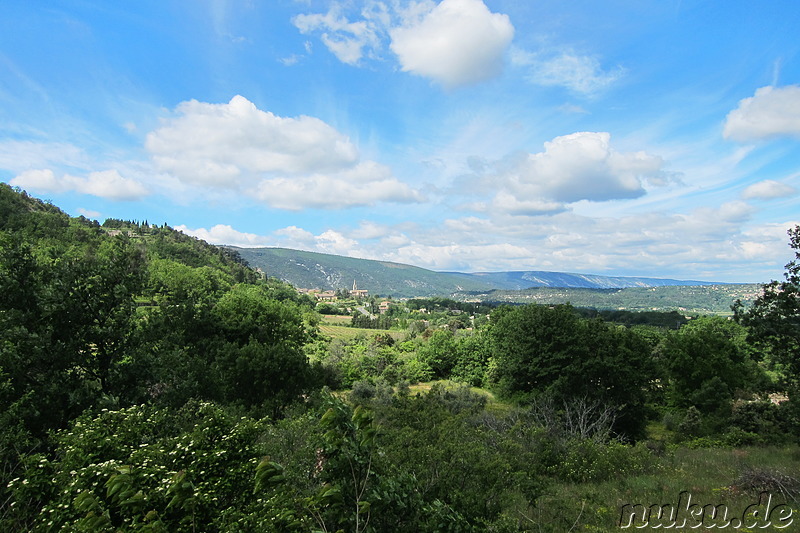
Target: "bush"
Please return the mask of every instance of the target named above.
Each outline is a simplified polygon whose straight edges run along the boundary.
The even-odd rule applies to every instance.
[[[775,443],[787,440],[787,423],[781,416],[781,409],[776,405],[768,401],[758,401],[741,403],[734,406],[731,419],[731,426],[745,433],[756,435],[759,441]]]
[[[54,460],[40,458],[36,463],[30,462],[24,475],[9,485],[16,505],[14,513],[0,523],[8,531],[29,529],[87,531],[147,530],[154,531],[215,530],[215,522],[224,509],[233,509],[245,514],[257,503],[252,491],[253,472],[259,456],[258,436],[264,432],[266,422],[233,416],[211,403],[192,403],[177,411],[138,406],[118,411],[104,411],[94,416],[80,417],[68,431],[60,432],[55,438],[57,448]],[[28,493],[35,486],[41,500],[35,503]]]

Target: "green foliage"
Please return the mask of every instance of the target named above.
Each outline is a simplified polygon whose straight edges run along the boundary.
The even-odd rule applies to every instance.
[[[774,362],[780,367],[783,380],[792,396],[800,395],[800,343],[800,226],[796,226],[789,231],[789,245],[795,255],[794,259],[787,264],[783,282],[774,281],[761,287],[761,294],[749,308],[737,300],[734,310],[737,320],[749,328],[751,341],[768,350]]]
[[[142,257],[130,243],[123,239],[95,240],[79,245],[36,248],[15,236],[0,235],[0,288],[7,297],[0,302],[0,366],[9,374],[14,392],[9,399],[26,412],[23,416],[26,425],[40,436],[47,428],[58,428],[88,406],[115,395],[124,372],[124,359],[132,346],[135,304],[134,297],[142,287]]]
[[[746,342],[746,330],[733,321],[718,317],[702,317],[694,320],[679,330],[667,336],[661,349],[660,361],[668,377],[667,399],[670,405],[681,408],[693,406],[705,415],[712,414],[721,418],[730,412],[731,402],[737,392],[763,389],[765,379],[754,359],[755,355]]]
[[[601,318],[605,321],[628,326],[650,326],[667,329],[678,329],[690,320],[685,315],[677,311],[648,311],[610,310],[587,308],[577,308],[576,311],[582,316],[586,318]]]
[[[474,386],[482,386],[486,384],[486,373],[491,355],[491,343],[489,337],[481,331],[468,335],[457,337],[456,353],[457,357],[449,377],[450,379]]]
[[[618,410],[614,429],[629,438],[642,437],[646,422],[646,405],[648,394],[655,372],[647,343],[628,329],[610,326],[598,320],[582,320],[567,306],[549,307],[530,305],[515,308],[499,308],[492,316],[492,325],[489,331],[495,351],[491,375],[497,391],[504,397],[527,401],[545,395],[557,401],[584,398],[595,401]]]
[[[438,531],[504,531],[570,529],[603,530],[611,506],[605,496],[612,484],[649,486],[676,466],[673,455],[695,447],[724,447],[785,442],[791,433],[800,434],[800,411],[796,397],[779,405],[749,399],[775,389],[758,363],[790,385],[796,378],[795,357],[797,261],[790,263],[786,286],[769,286],[753,312],[736,311],[754,335],[732,321],[698,318],[674,333],[654,327],[652,322],[675,317],[591,312],[588,320],[569,306],[500,308],[488,320],[466,314],[487,312],[482,306],[435,298],[395,305],[379,319],[410,327],[405,339],[401,330],[354,334],[329,342],[321,334],[314,302],[284,283],[249,270],[235,250],[219,249],[161,225],[110,219],[102,227],[84,218],[71,219],[59,210],[0,183],[0,447],[0,531]],[[648,402],[665,415],[666,439],[684,440],[680,448],[626,444],[614,437],[640,438],[650,412]],[[407,385],[436,377],[458,381],[413,394]],[[521,404],[501,403],[466,386],[491,385],[505,398]],[[353,389],[348,397],[318,392],[321,381]],[[548,492],[554,486],[569,496],[569,504],[554,502]],[[603,322],[593,315],[628,323],[648,322],[630,329]],[[539,518],[552,510],[572,515],[544,522]],[[680,465],[707,477],[710,469]],[[800,230],[794,230],[791,245],[800,247]],[[751,340],[768,349],[766,354],[755,352]]]
[[[372,316],[357,311],[352,315],[351,326],[356,328],[375,329],[391,329],[396,324],[396,320],[387,314]]]
[[[219,408],[207,403],[193,403],[176,412],[140,406],[79,418],[70,429],[60,433],[55,437],[56,452],[54,460],[42,458],[29,464],[24,474],[10,483],[12,496],[17,503],[3,520],[4,530],[145,531],[218,531],[217,523],[223,511],[248,513],[260,506],[252,490],[253,473],[259,454],[258,436],[264,431],[266,422],[232,416]],[[30,500],[31,486],[40,495],[43,507],[39,509],[22,503]]]
[[[438,379],[448,378],[456,364],[458,356],[456,347],[457,345],[454,335],[451,330],[438,330],[433,333],[426,342],[419,346],[417,350],[417,357],[422,363],[427,365],[433,371],[433,378]]]
[[[181,292],[171,291],[156,297],[159,306],[148,311],[146,322],[142,324],[143,348],[139,359],[147,361],[147,395],[165,405],[179,406],[190,398],[202,398],[228,404],[239,404],[274,416],[306,392],[313,381],[312,370],[302,346],[310,339],[300,308],[295,303],[275,301],[269,288],[258,285],[238,284],[214,298],[214,293],[181,299]],[[192,276],[206,272],[184,272]]]
[[[731,305],[738,299],[747,302],[758,288],[757,284],[727,284],[723,285],[690,285],[651,287],[633,287],[617,289],[605,289],[549,287],[532,288],[523,290],[495,290],[483,293],[465,293],[463,297],[496,305],[519,304],[561,305],[568,304],[581,308],[589,308],[607,310],[623,310],[636,312],[649,311],[669,312],[676,311],[682,314],[706,314],[729,315],[731,311]]]

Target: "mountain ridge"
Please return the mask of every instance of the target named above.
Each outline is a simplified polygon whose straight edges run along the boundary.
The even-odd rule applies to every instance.
[[[373,294],[401,297],[429,296],[469,292],[483,292],[493,290],[521,290],[538,287],[593,288],[597,289],[642,287],[723,285],[721,282],[670,279],[662,278],[614,276],[532,270],[528,271],[470,272],[435,271],[411,265],[390,261],[354,258],[334,254],[275,247],[250,248],[225,246],[238,252],[251,266],[300,288],[315,288],[326,290],[349,288],[355,283],[360,288],[369,290]]]

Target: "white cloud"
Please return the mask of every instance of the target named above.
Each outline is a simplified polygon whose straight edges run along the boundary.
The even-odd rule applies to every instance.
[[[543,152],[532,154],[518,153],[494,164],[492,169],[481,177],[485,184],[499,189],[490,207],[506,213],[531,215],[553,213],[563,210],[562,203],[571,203],[583,200],[600,201],[641,197],[645,194],[644,183],[660,187],[675,178],[663,169],[665,162],[662,158],[643,152],[619,152],[611,147],[610,134],[605,132],[579,132],[573,134],[557,137],[545,143]]]
[[[749,186],[742,192],[742,198],[747,199],[771,199],[791,197],[797,194],[798,190],[794,187],[785,183],[780,182],[773,180],[765,180]]]
[[[514,35],[514,28],[507,15],[491,12],[481,0],[443,0],[441,3],[408,21],[403,26],[391,29],[391,49],[398,57],[403,71],[430,78],[449,88],[483,81],[496,76],[502,71],[503,56]]]
[[[752,224],[754,209],[745,202],[732,201],[715,208],[701,208],[678,214],[652,213],[597,218],[583,216],[567,211],[548,216],[513,216],[494,212],[486,218],[472,216],[446,220],[437,225],[424,224],[392,226],[373,221],[362,221],[357,229],[328,228],[316,234],[297,226],[286,227],[266,236],[242,233],[222,224],[211,229],[189,230],[181,226],[181,230],[214,243],[247,246],[274,246],[403,263],[439,270],[492,271],[513,270],[536,270],[658,277],[718,281],[762,282],[779,275],[787,259],[786,230],[798,223]],[[747,270],[742,270],[742,261],[747,261]],[[367,247],[363,241],[371,239]]]
[[[321,252],[347,256],[351,255],[358,248],[358,242],[345,236],[340,232],[333,230],[327,230],[315,238],[316,242],[316,249]]]
[[[180,231],[191,236],[201,239],[211,244],[220,245],[227,245],[243,247],[251,247],[266,246],[269,242],[268,238],[250,233],[239,232],[229,225],[218,224],[209,229],[201,228],[195,229],[191,229],[184,225],[179,225],[174,228]]]
[[[544,200],[535,199],[531,200],[519,199],[507,191],[500,191],[494,198],[491,205],[492,210],[506,213],[514,215],[524,215],[531,216],[547,214],[554,214],[566,209],[562,203]]]
[[[348,256],[353,255],[359,248],[358,241],[347,236],[341,232],[332,229],[328,229],[317,235],[296,226],[291,226],[274,231],[271,236],[260,235],[239,231],[228,225],[218,224],[209,229],[203,228],[192,229],[184,225],[175,226],[177,230],[215,245],[227,245],[243,247],[255,247],[278,246],[304,250]]]
[[[356,163],[359,152],[348,138],[321,120],[311,117],[285,118],[260,110],[244,97],[236,95],[228,104],[210,104],[194,100],[178,104],[176,117],[165,120],[161,127],[148,134],[145,145],[158,167],[189,183],[218,186],[234,186],[253,179],[259,173],[301,174],[308,172],[328,172],[342,169]]]
[[[81,148],[68,143],[50,143],[27,141],[3,140],[0,144],[0,167],[16,173],[20,173],[35,168],[66,166],[84,168],[89,164],[89,158]]]
[[[364,54],[378,48],[380,44],[378,33],[381,29],[375,24],[382,20],[381,14],[367,10],[363,11],[364,20],[352,22],[345,17],[339,4],[334,4],[326,14],[303,14],[293,17],[292,22],[304,35],[316,31],[322,31],[321,39],[327,48],[341,61],[347,64],[354,65],[358,64]]]
[[[339,231],[328,229],[317,235],[296,226],[290,226],[274,232],[275,241],[278,246],[309,251],[347,256],[351,256],[360,250],[359,242]]]
[[[618,217],[592,218],[565,212],[545,217],[507,217],[496,214],[487,219],[471,217],[446,221],[443,231],[422,227],[410,236],[409,244],[392,248],[387,247],[374,251],[385,260],[404,262],[440,270],[472,269],[478,271],[519,270],[546,270],[602,274],[611,271],[618,275],[648,276],[703,280],[766,281],[765,270],[779,271],[787,256],[785,232],[790,223],[766,227],[749,225],[753,209],[743,202],[731,202],[718,208],[694,210],[684,214],[643,214]],[[759,261],[751,263],[747,270],[740,270],[744,254]]]
[[[147,136],[146,146],[158,168],[189,184],[241,191],[275,208],[298,210],[306,207],[333,208],[373,204],[380,201],[418,202],[419,194],[393,176],[389,168],[369,160],[360,160],[357,148],[347,137],[326,123],[314,117],[285,118],[260,110],[244,97],[236,96],[228,104],[213,104],[191,101],[179,104],[176,117],[165,120],[162,126]]]
[[[768,86],[757,89],[753,97],[742,99],[737,107],[727,115],[722,135],[727,139],[744,142],[783,136],[800,136],[800,85],[791,85],[783,87]]]
[[[304,208],[317,208],[330,209],[372,205],[380,201],[395,202],[416,202],[421,200],[421,196],[407,185],[392,177],[388,168],[373,162],[364,162],[351,169],[331,175],[316,174],[304,177],[266,179],[261,181],[253,193],[255,197],[264,203],[276,208],[290,210],[300,210]]]
[[[121,176],[117,170],[110,170],[91,173],[85,178],[65,174],[59,179],[51,169],[36,169],[22,172],[10,181],[11,185],[38,192],[57,194],[72,191],[118,201],[129,201],[138,200],[150,194],[147,188],[138,181]]]
[[[387,43],[397,58],[403,71],[431,79],[449,88],[480,82],[496,76],[502,71],[504,54],[513,39],[514,28],[507,15],[491,12],[482,0],[444,0],[439,3],[425,0],[404,3],[371,1],[356,15],[344,13],[351,4],[334,2],[326,13],[301,14],[294,17],[292,22],[302,34],[319,33],[323,44],[342,62],[354,66],[362,63],[365,58],[379,59]]]
[[[354,238],[361,239],[376,239],[386,237],[390,230],[387,226],[370,221],[361,221],[358,228],[351,232],[351,234]]]
[[[10,180],[9,184],[28,190],[39,192],[60,193],[65,192],[69,189],[63,180],[58,180],[52,170],[48,169],[33,169],[21,173],[14,178]]]
[[[593,95],[607,88],[621,78],[625,73],[625,69],[620,67],[610,70],[604,70],[596,58],[586,55],[582,55],[570,50],[564,50],[553,53],[545,51],[533,53],[521,50],[514,50],[511,57],[514,64],[529,69],[528,79],[533,83],[544,86],[559,86],[564,87],[575,93],[587,96]]]
[[[149,195],[149,191],[142,184],[137,181],[121,176],[117,170],[106,170],[108,171],[93,172],[89,174],[87,178],[81,178],[69,176],[65,176],[65,180],[69,182],[74,190],[81,193],[119,201],[124,200],[132,201],[137,200]]]
[[[95,220],[99,219],[102,215],[100,212],[83,208],[78,208],[77,210],[78,214],[82,215],[90,219],[94,219]]]
[[[274,231],[275,235],[289,240],[295,242],[307,244],[314,242],[314,234],[296,226],[290,226]]]

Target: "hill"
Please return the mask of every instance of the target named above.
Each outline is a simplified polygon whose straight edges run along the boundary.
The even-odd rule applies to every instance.
[[[339,256],[335,255],[279,248],[231,248],[253,267],[298,287],[331,290],[352,287],[354,280],[360,289],[367,289],[372,294],[400,297],[418,297],[498,290],[521,290],[537,287],[558,287],[596,289],[607,289],[611,288],[716,285],[712,282],[686,281],[666,279],[635,277],[621,277],[538,271],[522,271],[483,273],[438,272],[404,264]]]
[[[518,304],[535,303],[553,305],[569,303],[573,306],[603,310],[648,311],[677,311],[687,314],[706,314],[731,315],[731,305],[737,300],[749,305],[760,293],[760,284],[716,284],[714,285],[677,285],[650,287],[634,287],[607,289],[538,287],[524,290],[496,290],[484,292],[458,293],[452,296],[458,300],[497,304]]]
[[[495,286],[496,289],[507,290],[522,290],[537,287],[549,287],[599,289],[640,287],[685,286],[718,285],[716,282],[679,280],[669,279],[638,277],[625,277],[543,271],[509,271],[507,272],[460,273],[450,273],[459,277],[467,277],[474,280],[481,280]]]
[[[142,222],[107,219],[102,225],[85,217],[71,217],[53,204],[42,201],[4,183],[0,183],[0,252],[16,249],[30,248],[40,264],[73,263],[79,265],[93,259],[116,238],[135,251],[143,265],[147,280],[140,297],[145,299],[156,288],[152,286],[158,276],[156,272],[176,271],[176,264],[186,273],[190,270],[215,276],[225,284],[254,283],[261,277],[244,263],[235,251],[211,245],[165,225],[160,226]]]
[[[328,254],[279,248],[243,248],[229,247],[240,255],[251,267],[261,270],[268,276],[277,278],[300,288],[315,288],[330,290],[352,287],[354,280],[360,289],[366,289],[372,294],[400,297],[446,295],[461,291],[485,291],[497,288],[495,284],[454,274],[437,272],[413,266],[397,263],[353,258]]]

